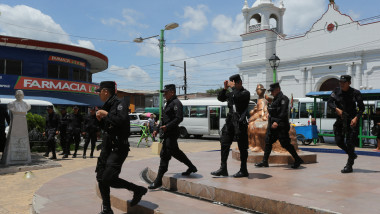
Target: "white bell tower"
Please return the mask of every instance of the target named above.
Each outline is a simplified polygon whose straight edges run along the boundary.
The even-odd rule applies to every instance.
[[[248,4],[248,0],[245,0],[242,11],[245,21],[245,32],[241,35],[243,43],[242,54],[242,63],[238,65],[240,72],[244,77],[242,78],[248,78],[249,80],[244,79],[245,83],[260,79],[261,83],[264,83],[264,87],[269,87],[269,84],[273,82],[273,72],[267,60],[276,53],[276,47],[281,38],[286,36],[283,33],[283,18],[285,11],[284,5],[282,0],[276,5],[270,0],[257,0],[250,8]],[[250,70],[253,66],[256,70]],[[249,86],[253,89],[254,86]]]

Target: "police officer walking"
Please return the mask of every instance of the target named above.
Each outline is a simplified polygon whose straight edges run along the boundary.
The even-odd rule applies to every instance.
[[[95,148],[96,140],[97,142],[97,137],[99,133],[99,122],[96,117],[96,107],[91,107],[90,110],[90,114],[85,118],[84,125],[84,130],[83,134],[85,137],[85,141],[83,153],[83,158],[86,159],[86,152],[89,144],[91,141],[91,149],[90,158],[93,158],[93,153]]]
[[[68,138],[66,148],[66,153],[64,157],[68,157],[70,150],[70,146],[71,142],[74,142],[75,144],[75,148],[74,153],[72,157],[75,158],[76,158],[77,152],[81,138],[81,133],[83,118],[81,114],[79,112],[79,108],[76,106],[74,106],[73,109],[74,112],[68,116],[68,126],[67,124]]]
[[[288,113],[289,107],[289,101],[288,97],[283,94],[280,87],[279,83],[272,83],[269,90],[274,98],[268,109],[269,114],[267,131],[266,134],[265,143],[264,156],[262,162],[255,164],[255,166],[260,167],[268,167],[268,161],[272,148],[272,144],[279,140],[282,147],[286,149],[293,157],[295,161],[291,167],[295,169],[299,167],[304,162],[298,155],[293,145],[291,145],[291,141],[289,135],[290,126],[289,121]]]
[[[53,106],[48,106],[47,108],[48,114],[46,117],[45,133],[44,131],[43,135],[47,137],[47,150],[43,156],[48,157],[50,150],[52,153],[52,157],[49,159],[57,159],[56,156],[56,146],[55,135],[58,134],[59,116],[56,114],[55,114]]]
[[[96,117],[100,122],[100,126],[104,131],[102,146],[102,149],[97,163],[96,170],[97,174],[96,176],[103,203],[103,208],[101,214],[114,214],[111,208],[110,195],[110,187],[117,188],[124,188],[134,192],[133,198],[130,204],[132,206],[136,205],[147,191],[146,187],[139,186],[122,179],[119,176],[123,164],[128,155],[130,146],[128,140],[130,125],[128,111],[129,107],[126,103],[119,100],[116,95],[115,82],[111,81],[104,81],[100,83],[100,88],[96,90],[99,94],[101,100],[104,104],[101,110],[96,111]]]
[[[249,176],[247,168],[248,148],[248,135],[247,131],[248,125],[247,119],[248,107],[250,99],[250,92],[245,89],[242,85],[242,81],[240,75],[236,74],[231,76],[228,80],[224,81],[224,88],[218,95],[218,100],[222,102],[228,101],[229,112],[226,119],[226,122],[221,131],[222,131],[220,139],[221,149],[221,166],[217,171],[211,172],[211,175],[218,176],[228,176],[227,164],[227,160],[229,155],[230,147],[235,137],[236,138],[238,145],[240,153],[240,159],[241,163],[240,170],[232,176],[236,178],[245,177]],[[227,88],[231,88],[233,92],[227,93]]]
[[[328,101],[328,105],[331,109],[337,113],[337,117],[336,121],[333,126],[336,145],[348,154],[348,158],[346,166],[341,170],[341,173],[351,173],[353,170],[354,160],[358,157],[355,153],[355,142],[358,138],[359,128],[358,123],[365,109],[362,97],[360,91],[350,87],[351,83],[351,75],[341,75],[339,83],[340,87],[338,87],[332,92],[330,97]]]
[[[162,186],[162,179],[165,172],[167,172],[170,159],[173,157],[179,161],[183,163],[188,167],[187,171],[186,171],[181,174],[187,176],[193,173],[197,172],[197,169],[183,152],[178,146],[179,130],[179,125],[183,120],[183,105],[179,100],[176,95],[176,88],[174,84],[168,84],[170,85],[165,85],[164,89],[159,92],[163,93],[166,100],[165,106],[162,112],[162,120],[159,125],[158,129],[160,134],[160,138],[163,140],[162,144],[162,149],[160,155],[160,164],[156,179],[149,185],[148,189],[154,189],[158,188]],[[157,130],[156,129],[153,133],[154,138],[157,134]]]
[[[6,141],[6,137],[5,130],[6,126],[5,125],[5,120],[9,126],[10,122],[10,117],[7,111],[6,106],[0,105],[0,152],[4,152]]]
[[[58,131],[59,129],[60,143],[62,148],[62,152],[58,155],[65,155],[67,142],[67,131],[68,115],[65,107],[61,107],[61,116]]]

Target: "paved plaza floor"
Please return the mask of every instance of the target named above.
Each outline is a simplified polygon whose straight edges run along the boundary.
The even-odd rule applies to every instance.
[[[340,169],[345,165],[346,155],[331,153],[318,153],[318,164],[307,164],[296,170],[292,170],[286,165],[274,165],[268,168],[257,169],[250,163],[249,168],[250,178],[237,179],[231,178],[211,178],[210,171],[219,167],[219,143],[215,140],[207,140],[201,143],[193,142],[180,143],[180,147],[189,154],[190,159],[194,160],[199,170],[194,177],[187,179],[177,175],[187,168],[177,161],[172,159],[169,168],[169,172],[165,175],[183,181],[190,180],[191,183],[205,184],[212,187],[225,185],[234,187],[234,192],[240,192],[257,197],[270,199],[276,201],[284,201],[302,207],[311,207],[316,210],[326,209],[330,212],[345,213],[380,213],[375,207],[380,196],[380,156],[360,155],[355,164],[354,173],[345,175],[340,173]],[[96,159],[69,158],[64,160],[57,160],[62,167],[34,170],[31,178],[25,178],[25,172],[20,172],[0,175],[0,192],[7,197],[0,197],[0,213],[30,213],[34,194],[54,190],[53,196],[63,201],[67,198],[79,198],[71,207],[81,209],[79,213],[97,213],[100,209],[100,200],[96,193],[96,184],[93,171],[96,164]],[[151,148],[132,148],[123,169],[121,176],[135,181],[142,185],[148,185],[138,177],[140,172],[147,166],[153,173],[158,167],[158,156],[151,153]],[[189,198],[177,199],[186,196],[180,195],[174,195],[166,191],[149,192],[143,199],[142,207],[160,206],[164,208],[170,205],[170,200],[189,201]],[[198,199],[191,199],[191,203],[202,210],[202,203],[206,207],[214,207],[214,211],[220,209],[219,213],[243,213],[233,208],[225,208],[206,201],[193,201]],[[116,199],[130,200],[132,196],[128,191],[112,191]],[[230,175],[238,170],[238,161],[229,158],[229,169]],[[333,145],[320,145],[309,146],[305,148],[330,149],[337,149]],[[155,198],[159,194],[167,194],[168,202],[157,202]],[[47,213],[59,213],[63,206],[54,206]],[[82,183],[89,183],[89,190],[81,189],[80,185],[76,187],[70,187]],[[357,150],[372,153],[373,148]],[[67,178],[78,180],[71,185]],[[54,185],[56,181],[68,185]],[[116,214],[124,212],[114,208]],[[81,212],[86,208],[91,212]],[[213,213],[212,211],[208,212],[204,209],[204,213]],[[193,213],[189,209],[187,213]],[[233,144],[233,149],[237,144]],[[171,213],[167,211],[161,213]]]

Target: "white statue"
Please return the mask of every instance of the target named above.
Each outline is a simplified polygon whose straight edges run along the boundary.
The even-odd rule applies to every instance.
[[[31,162],[31,157],[28,132],[26,117],[26,113],[30,110],[31,106],[27,103],[23,101],[24,95],[22,90],[17,90],[15,96],[16,100],[9,103],[8,108],[11,112],[11,122],[5,148],[2,159],[2,163],[7,165],[18,164],[26,164]]]

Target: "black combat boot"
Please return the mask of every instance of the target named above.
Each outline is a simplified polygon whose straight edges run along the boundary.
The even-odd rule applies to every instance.
[[[248,177],[249,175],[249,173],[248,172],[244,170],[240,170],[240,171],[234,174],[233,177],[235,178]]]
[[[211,175],[216,176],[228,176],[227,166],[224,164],[222,164],[220,168],[218,170],[211,172]]]
[[[158,174],[157,172],[157,176],[153,183],[151,183],[148,187],[148,189],[156,189],[162,186],[162,180],[164,173],[163,171],[159,169]]]
[[[114,213],[110,206],[105,206],[103,205],[102,211],[98,214],[114,214]]]
[[[291,167],[291,168],[296,169],[300,167],[300,165],[304,163],[304,161],[300,158],[298,159],[295,160],[295,161]]]
[[[182,172],[182,175],[187,176],[188,176],[192,173],[198,172],[197,171],[197,169],[194,165],[190,167],[184,172]]]
[[[140,201],[143,195],[145,195],[147,193],[147,189],[145,187],[139,186],[134,192],[133,198],[132,199],[130,203],[131,207],[132,207],[138,204]]]
[[[357,157],[357,156],[355,153],[349,157],[346,165],[341,171],[341,173],[352,173],[353,171],[353,170],[352,166],[354,165],[354,161]]]
[[[268,161],[264,160],[260,162],[255,164],[256,167],[269,167]]]

